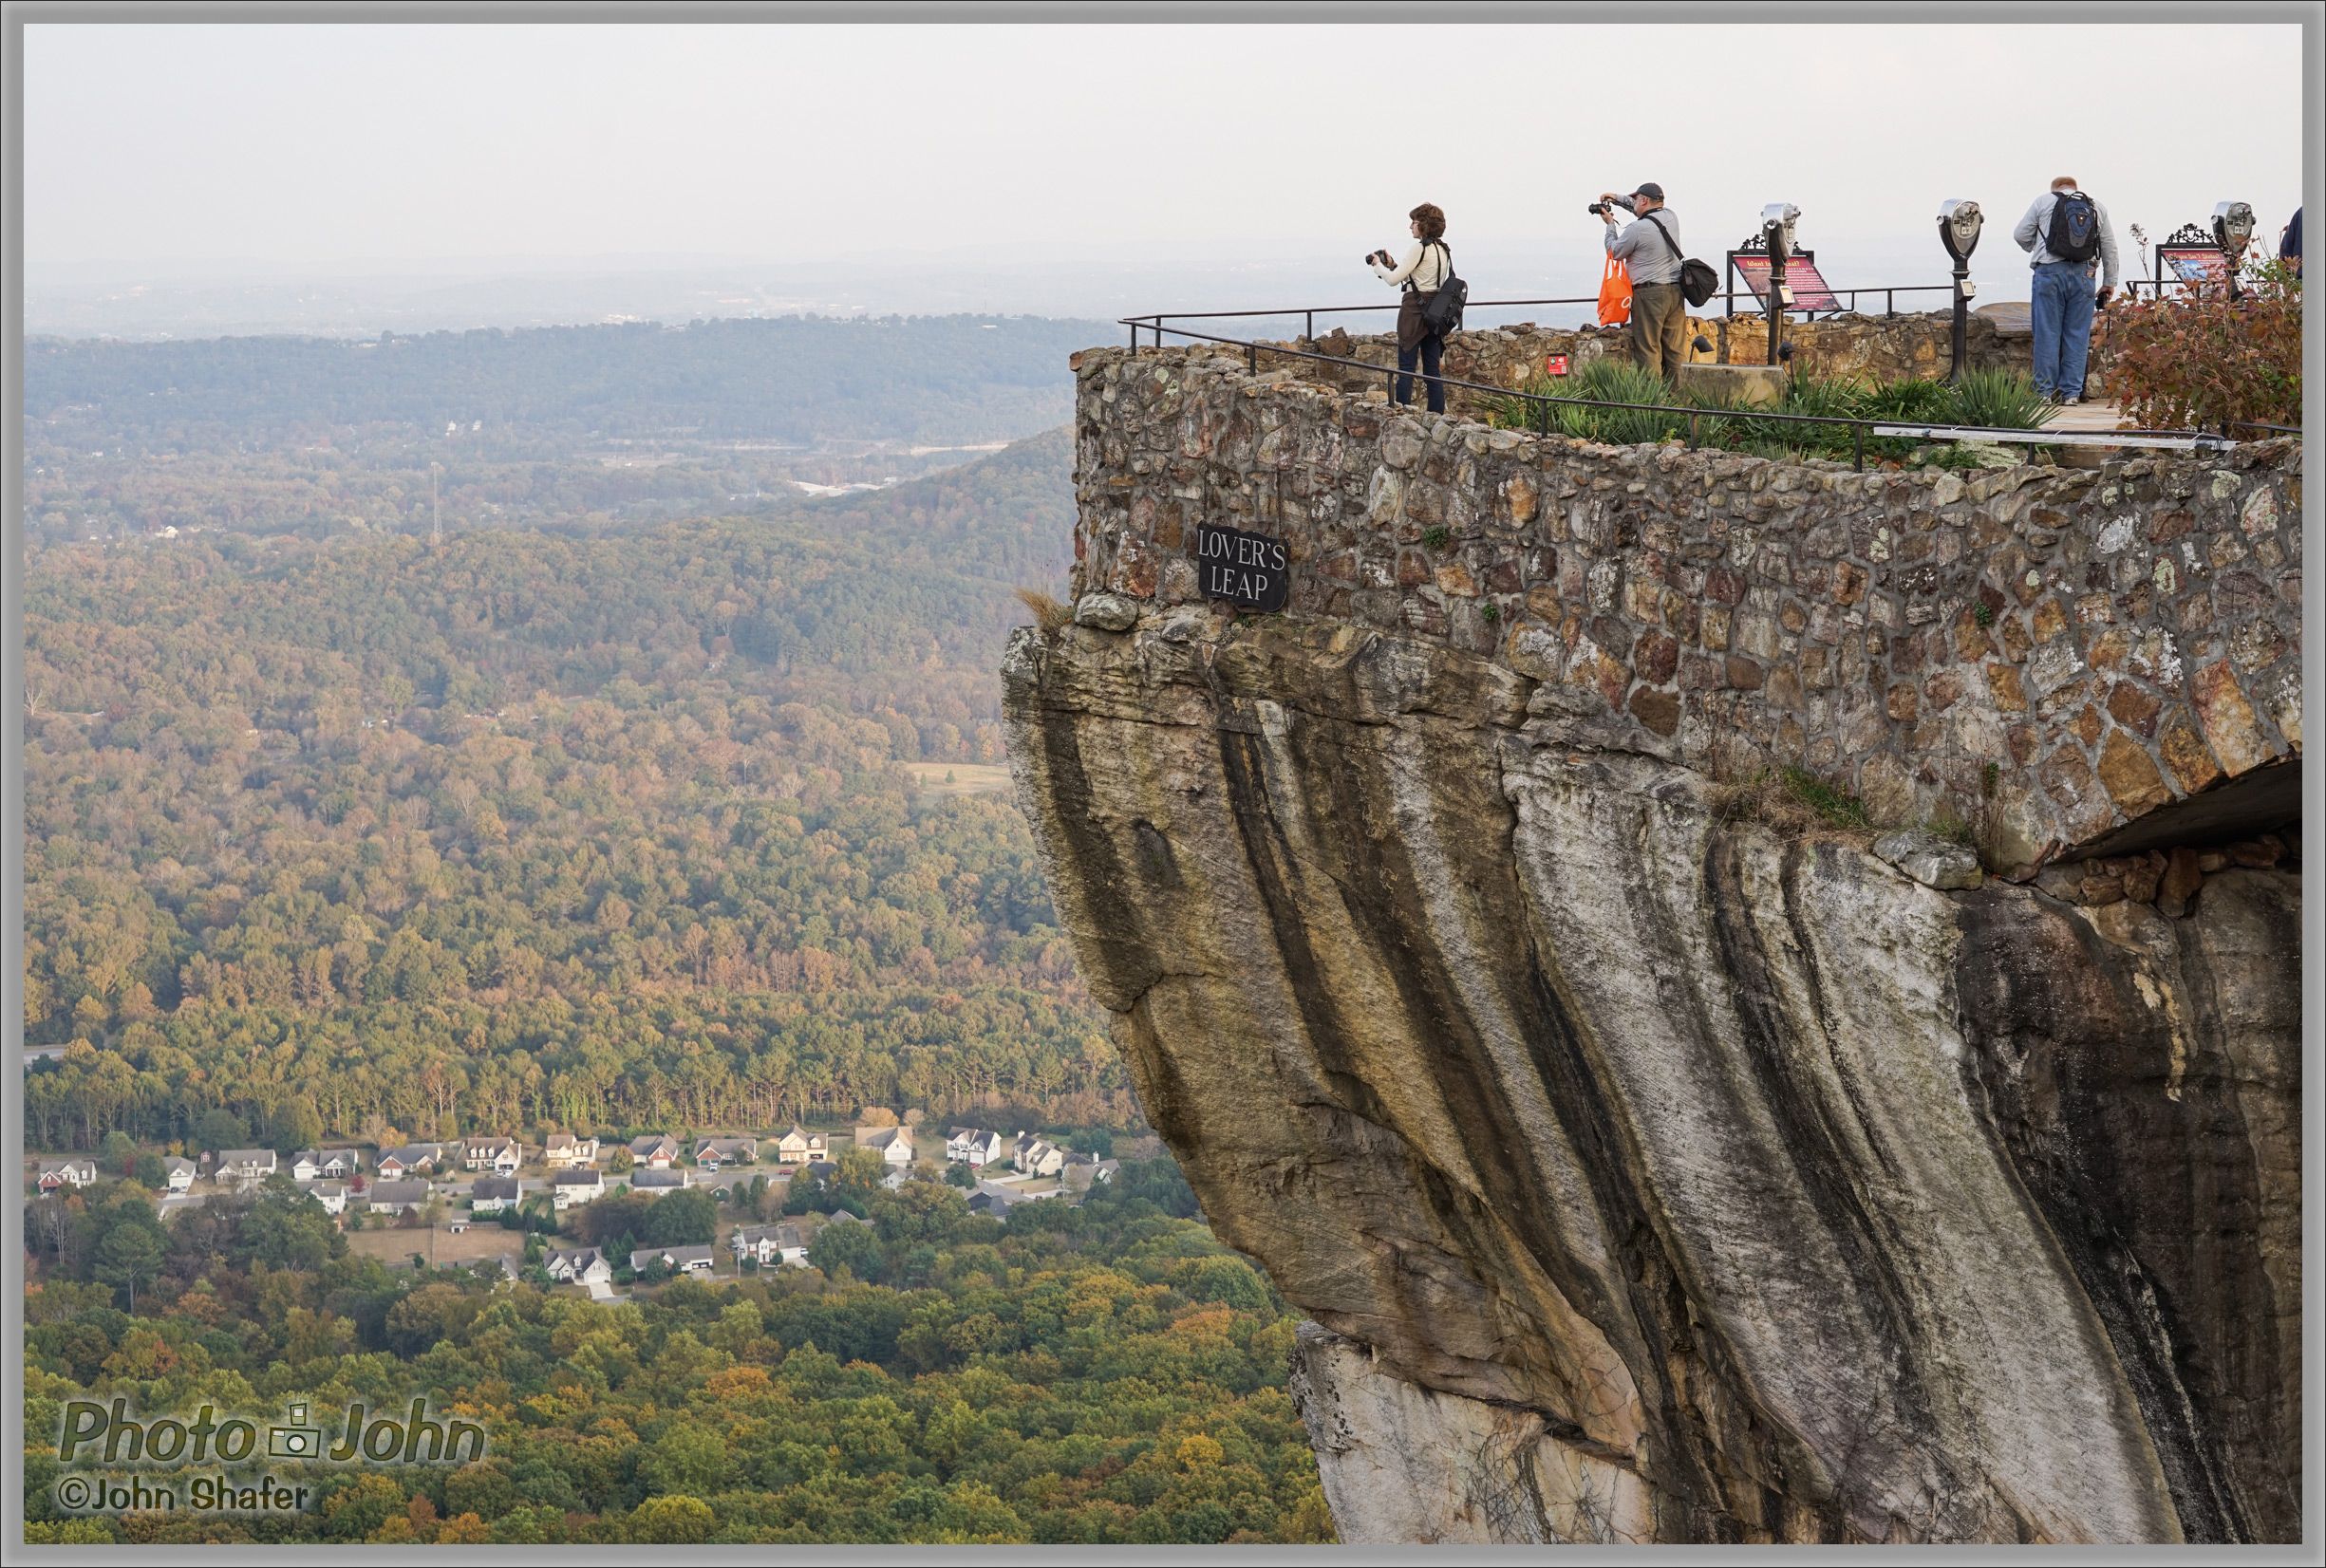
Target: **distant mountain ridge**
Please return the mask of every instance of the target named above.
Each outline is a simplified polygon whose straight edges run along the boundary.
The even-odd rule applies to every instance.
[[[1067,420],[1071,397],[1070,352],[1118,335],[1109,323],[1024,317],[959,315],[847,320],[806,318],[447,331],[355,341],[314,337],[244,337],[139,344],[36,338],[26,345],[25,404],[28,435],[74,445],[194,448],[393,423],[430,433],[530,430],[600,439],[670,436],[815,444],[828,439],[954,444],[1018,439]]]

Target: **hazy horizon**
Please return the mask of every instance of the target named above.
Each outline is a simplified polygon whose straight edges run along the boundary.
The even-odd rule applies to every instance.
[[[83,336],[399,329],[695,313],[985,311],[1106,318],[1142,310],[1385,302],[1358,255],[1403,240],[1403,210],[1425,196],[1447,208],[1456,258],[1478,298],[1595,293],[1599,226],[1582,208],[1602,190],[1660,180],[1692,252],[1717,264],[1770,199],[1797,203],[1802,236],[1836,286],[1941,282],[1945,268],[1932,231],[1940,198],[1970,195],[1997,220],[1974,266],[1983,299],[2025,297],[2027,271],[2006,229],[2054,173],[2073,173],[2110,207],[2133,272],[2132,222],[2156,239],[2228,196],[2252,201],[2269,240],[2301,198],[2298,28],[2206,26],[1243,27],[544,26],[35,26],[26,28],[26,329]],[[2217,145],[2144,131],[2151,107],[2216,77],[2239,82],[2240,158],[2225,173]],[[1435,98],[1428,130],[1380,106],[1411,101],[1409,60],[1452,49],[1460,89]],[[2059,114],[2060,59],[2110,85],[2106,107]],[[1672,60],[1679,91],[1652,116],[1639,112],[1642,51]]]

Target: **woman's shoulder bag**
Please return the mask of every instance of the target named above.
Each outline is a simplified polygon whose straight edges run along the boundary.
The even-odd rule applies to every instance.
[[[1427,333],[1442,339],[1461,330],[1468,286],[1454,273],[1449,250],[1441,241],[1434,242],[1445,259],[1445,275],[1422,308],[1422,322]]]

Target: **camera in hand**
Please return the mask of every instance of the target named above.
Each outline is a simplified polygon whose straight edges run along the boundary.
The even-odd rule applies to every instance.
[[[1610,211],[1611,204],[1600,202],[1589,204],[1586,209],[1587,213],[1593,215],[1606,215]]]

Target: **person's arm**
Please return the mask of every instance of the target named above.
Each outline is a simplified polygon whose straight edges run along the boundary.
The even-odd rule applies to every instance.
[[[2051,198],[2047,196],[2038,198],[2027,211],[2013,232],[2013,237],[2022,251],[2032,252],[2036,250],[2042,236],[2038,224],[2039,215]]]
[[[1393,271],[1384,271],[1379,263],[1374,264],[1374,271],[1386,283],[1394,287],[1401,285],[1410,278],[1425,252],[1425,246],[1417,242],[1408,252],[1402,262]]]
[[[2101,256],[2103,267],[2101,292],[2103,297],[2112,293],[2118,285],[2120,274],[2120,256],[2115,234],[2106,208],[2095,200],[2094,205],[2098,221]]]
[[[1653,228],[1645,219],[1639,219],[1619,232],[1613,224],[1605,228],[1606,242],[1605,247],[1608,255],[1620,260],[1626,259],[1640,251],[1643,242],[1642,231]]]

